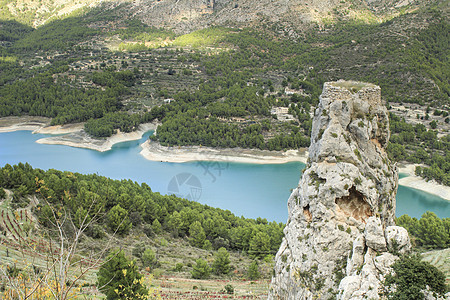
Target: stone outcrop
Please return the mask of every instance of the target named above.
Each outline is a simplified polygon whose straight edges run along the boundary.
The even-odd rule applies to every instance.
[[[80,9],[87,9],[101,6],[102,10],[112,9],[112,14],[124,18],[138,18],[146,24],[167,29],[172,29],[178,33],[188,33],[198,29],[207,28],[211,26],[235,26],[244,27],[256,25],[260,22],[280,23],[278,34],[282,34],[291,38],[299,38],[303,36],[296,31],[302,30],[311,23],[323,24],[324,20],[337,20],[343,17],[353,19],[356,13],[369,10],[378,17],[384,19],[388,16],[397,15],[400,10],[414,11],[419,7],[423,7],[429,4],[428,1],[396,0],[361,0],[357,3],[334,0],[323,1],[319,0],[262,0],[256,1],[246,0],[109,0],[21,0],[17,1],[10,1],[2,7],[5,13],[22,20],[29,20],[35,28],[57,18],[63,18]],[[414,24],[415,29],[419,25]]]
[[[340,0],[329,0],[325,1],[319,0],[260,0],[256,1],[248,0],[141,0],[131,1],[119,0],[131,5],[127,9],[145,23],[153,26],[170,28],[179,33],[186,33],[203,28],[207,28],[213,25],[224,26],[234,26],[245,27],[262,22],[276,23],[280,24],[278,33],[297,40],[303,36],[297,32],[309,27],[312,22],[322,24],[324,18],[333,19],[336,14],[340,16],[352,15],[353,11],[368,10],[378,16],[390,15],[401,9],[406,4],[411,10],[415,7],[425,5],[421,1],[403,0],[382,0],[364,1],[352,8],[352,3],[345,3]]]
[[[411,249],[407,231],[394,225],[395,199],[397,189],[398,175],[396,166],[391,164],[386,153],[386,147],[389,140],[389,123],[387,110],[381,101],[380,88],[371,84],[355,82],[339,81],[325,83],[319,105],[315,111],[308,162],[298,187],[294,189],[288,201],[289,217],[285,230],[285,237],[276,256],[275,274],[272,279],[269,299],[378,299],[383,277],[397,257],[389,252],[405,252]]]

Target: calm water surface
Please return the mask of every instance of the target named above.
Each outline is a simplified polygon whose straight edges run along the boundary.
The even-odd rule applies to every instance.
[[[46,170],[51,168],[83,173],[95,173],[115,179],[130,179],[140,183],[145,182],[155,191],[165,194],[176,194],[212,206],[230,210],[237,215],[254,218],[261,217],[281,222],[287,221],[287,201],[291,189],[297,186],[304,164],[298,162],[282,164],[271,164],[265,165],[219,162],[204,162],[172,163],[148,161],[139,154],[141,150],[140,145],[151,133],[147,133],[141,140],[121,143],[114,145],[113,149],[103,153],[92,150],[58,145],[47,145],[34,143],[39,139],[48,135],[33,134],[29,131],[17,131],[9,133],[0,133],[0,166],[22,162],[28,162],[34,167]],[[400,186],[397,196],[397,215],[407,214],[414,217],[419,217],[427,210],[433,211],[440,217],[450,217],[450,201],[413,189]]]

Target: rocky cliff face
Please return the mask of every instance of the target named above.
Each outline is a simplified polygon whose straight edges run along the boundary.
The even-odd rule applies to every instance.
[[[387,251],[394,250],[401,252],[408,251],[410,247],[408,235],[405,229],[394,226],[395,201],[398,177],[396,166],[391,164],[385,151],[389,138],[389,123],[387,110],[381,101],[380,88],[374,85],[354,82],[339,81],[325,83],[318,107],[315,112],[308,163],[298,186],[292,193],[288,201],[289,217],[285,230],[285,237],[276,256],[275,274],[272,281],[269,299],[379,299],[378,293],[381,289],[381,282],[389,267],[397,257]]]
[[[228,26],[239,26],[246,27],[256,25],[261,22],[278,23],[282,24],[280,32],[295,37],[295,31],[303,27],[310,22],[321,23],[326,19],[334,19],[335,12],[352,19],[356,15],[363,19],[362,15],[373,15],[382,18],[387,15],[396,15],[398,10],[408,5],[417,6],[422,4],[409,0],[361,0],[349,2],[338,0],[276,0],[260,0],[256,1],[250,0],[139,0],[132,2],[130,11],[144,22],[153,26],[170,28],[179,33],[186,33],[197,29],[209,27],[213,25]]]
[[[352,1],[330,0],[325,1],[319,0],[260,0],[256,1],[250,0],[103,0],[6,0],[4,7],[0,7],[0,13],[27,23],[36,27],[44,24],[50,20],[68,15],[77,10],[103,5],[104,10],[120,7],[118,15],[125,18],[136,17],[149,25],[172,29],[178,33],[186,33],[213,25],[246,27],[256,25],[260,22],[269,22],[280,23],[280,33],[291,35],[312,21],[321,24],[325,19],[327,23],[342,17],[353,19],[364,20],[365,15],[382,19],[387,16],[396,15],[407,6],[408,11],[437,0],[418,1],[410,0],[356,0]]]

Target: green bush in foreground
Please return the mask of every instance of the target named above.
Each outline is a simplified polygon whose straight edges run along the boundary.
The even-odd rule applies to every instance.
[[[142,283],[143,276],[138,271],[134,262],[127,259],[123,250],[111,252],[105,261],[106,261],[100,268],[97,274],[98,284],[99,290],[106,295],[108,300],[121,299],[145,299],[145,296],[148,295],[148,290]]]
[[[193,268],[192,272],[191,273],[193,278],[198,279],[206,279],[209,277],[211,269],[210,268],[206,261],[202,259],[198,259],[196,262],[196,264]]]
[[[229,254],[227,250],[223,247],[220,247],[215,255],[215,259],[212,266],[213,269],[216,274],[228,274],[230,271],[230,263]]]
[[[153,250],[151,249],[146,249],[143,253],[141,260],[144,267],[149,267],[153,266],[156,262],[156,256]]]
[[[435,267],[427,262],[421,261],[421,256],[417,254],[415,255],[407,255],[402,257],[393,264],[392,267],[394,272],[386,275],[384,284],[387,289],[386,292],[388,299],[404,300],[411,299],[424,299],[424,295],[422,291],[429,285],[430,291],[443,295],[446,291],[445,278],[444,274]],[[391,291],[395,288],[395,292]]]
[[[247,278],[251,280],[255,280],[259,278],[260,278],[260,274],[258,268],[258,264],[256,260],[254,260],[250,265],[248,269],[247,276]]]

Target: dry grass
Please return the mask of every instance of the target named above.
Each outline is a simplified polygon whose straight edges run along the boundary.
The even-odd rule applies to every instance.
[[[219,276],[212,274],[210,280],[196,280],[191,278],[192,267],[198,258],[204,258],[211,266],[214,259],[214,251],[203,250],[191,246],[186,239],[175,238],[168,234],[149,237],[137,230],[123,238],[113,237],[117,246],[123,248],[129,257],[135,259],[132,255],[132,249],[138,244],[143,242],[147,248],[151,248],[158,256],[158,265],[153,268],[140,271],[151,281],[151,286],[160,292],[162,299],[257,299],[266,298],[269,288],[269,279],[273,265],[273,261],[260,262],[260,273],[266,278],[256,281],[245,280],[247,268],[252,261],[248,256],[235,252],[230,252],[232,271],[229,275],[223,275]],[[25,209],[13,211],[9,205],[8,201],[2,201],[0,205],[0,224],[3,229],[0,233],[0,264],[4,266],[17,267],[21,272],[32,266],[45,270],[48,265],[47,256],[39,254],[39,251],[32,251],[21,246],[23,241],[31,241],[39,247],[46,248],[47,241],[42,236],[38,227],[33,227],[31,231],[25,229],[25,224],[33,223],[34,218],[29,210]],[[84,275],[79,282],[82,291],[78,297],[83,300],[87,295],[89,299],[104,299],[103,295],[97,290],[96,285],[98,267]],[[82,240],[82,244],[94,251],[104,247],[105,241],[86,237]],[[231,285],[234,289],[234,294],[225,294],[225,285]],[[173,270],[178,262],[183,265],[181,272]],[[137,258],[137,265],[141,266],[141,262]],[[156,278],[151,280],[152,272]],[[76,256],[81,258],[82,253]]]
[[[345,88],[353,93],[357,93],[360,90],[366,87],[375,87],[375,85],[368,83],[352,81],[338,81],[332,83],[333,86]]]
[[[175,277],[163,277],[154,281],[155,286],[159,287],[160,292],[162,299],[266,299],[269,291],[269,280],[256,281],[236,280],[198,280]],[[225,293],[224,288],[227,285],[231,285],[234,289],[234,294],[229,294]]]
[[[446,277],[446,284],[450,286],[450,248],[446,248],[448,249],[430,251],[422,254],[423,258],[424,261],[428,262],[443,272]]]

